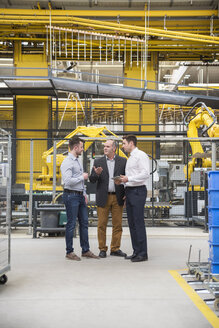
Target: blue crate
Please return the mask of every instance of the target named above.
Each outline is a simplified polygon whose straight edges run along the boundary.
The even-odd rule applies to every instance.
[[[212,171],[208,172],[208,189],[211,190],[219,190],[219,171]]]
[[[214,207],[214,208],[219,206],[219,190],[208,190],[208,203],[209,207]]]
[[[208,207],[208,222],[209,226],[219,226],[219,208],[214,208]]]
[[[211,262],[211,273],[214,274],[219,274],[219,262]]]
[[[217,244],[209,242],[209,257],[212,262],[218,262],[219,264],[219,244]]]
[[[213,244],[219,244],[219,226],[209,226],[209,242]]]

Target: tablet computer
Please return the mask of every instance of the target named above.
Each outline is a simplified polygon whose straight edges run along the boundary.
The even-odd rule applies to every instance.
[[[116,176],[111,178],[114,180],[120,180],[122,178],[120,176]]]

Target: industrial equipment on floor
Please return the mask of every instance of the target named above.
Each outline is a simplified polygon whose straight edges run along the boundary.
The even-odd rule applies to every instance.
[[[219,125],[216,123],[217,119],[212,109],[208,107],[203,103],[198,103],[194,105],[185,117],[184,122],[188,128],[187,133],[188,138],[199,138],[198,131],[199,127],[207,126],[202,132],[202,137],[207,133],[209,137],[214,138],[219,138]],[[188,179],[193,187],[194,191],[204,190],[204,170],[211,169],[212,165],[211,157],[211,153],[205,152],[200,142],[201,141],[190,141],[190,145],[192,150],[192,159],[184,169],[185,174],[187,179],[187,173],[188,175]],[[199,106],[192,117],[191,116],[194,110],[198,106]],[[216,164],[219,166],[219,163]]]
[[[105,126],[101,127],[89,126],[91,127],[82,126],[78,126],[76,129],[66,136],[66,138],[58,142],[55,146],[55,153],[63,144],[68,143],[68,139],[69,139],[78,134],[83,137],[83,136],[91,138],[91,140],[85,140],[84,150],[86,151],[92,144],[95,140],[95,138],[99,138],[105,141],[108,137],[119,138]],[[43,153],[42,157],[45,164],[42,168],[42,172],[37,179],[37,183],[34,184],[33,187],[34,190],[53,190],[53,175],[54,167],[53,162],[54,154],[53,156],[54,151],[54,147],[52,147]],[[55,155],[56,161],[56,191],[62,191],[63,189],[61,185],[61,176],[60,167],[65,157],[62,153]],[[119,148],[119,155],[125,157],[127,156]],[[24,184],[27,191],[29,188],[29,184]],[[105,134],[108,133],[108,135]]]

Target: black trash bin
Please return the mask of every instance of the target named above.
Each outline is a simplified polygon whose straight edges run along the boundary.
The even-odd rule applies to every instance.
[[[58,226],[58,219],[59,221],[58,214],[59,214],[58,211],[49,209],[51,210],[44,210],[40,211],[41,224],[41,228],[57,228]]]

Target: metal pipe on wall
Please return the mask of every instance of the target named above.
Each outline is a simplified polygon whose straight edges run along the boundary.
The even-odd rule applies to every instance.
[[[215,171],[216,169],[216,160],[217,162],[216,153],[216,142],[212,141],[212,171]]]
[[[12,182],[11,169],[12,151],[12,142],[11,135],[9,135],[8,140],[8,170],[7,189],[7,196],[6,194],[7,199],[6,218],[6,226],[7,224],[6,231],[7,235],[9,236],[8,241],[8,253],[9,265],[10,263],[10,253],[11,255],[10,248],[10,243],[11,225],[11,188]]]
[[[33,201],[33,150],[34,148],[33,141],[31,138],[30,143],[30,177],[29,182],[30,180],[29,198],[29,213],[28,226],[29,224],[28,234],[32,234],[32,219]]]
[[[53,201],[55,199],[56,191],[56,156],[57,150],[56,146],[56,142],[54,139],[53,146],[53,150],[54,148],[53,153],[53,192],[52,197]]]

